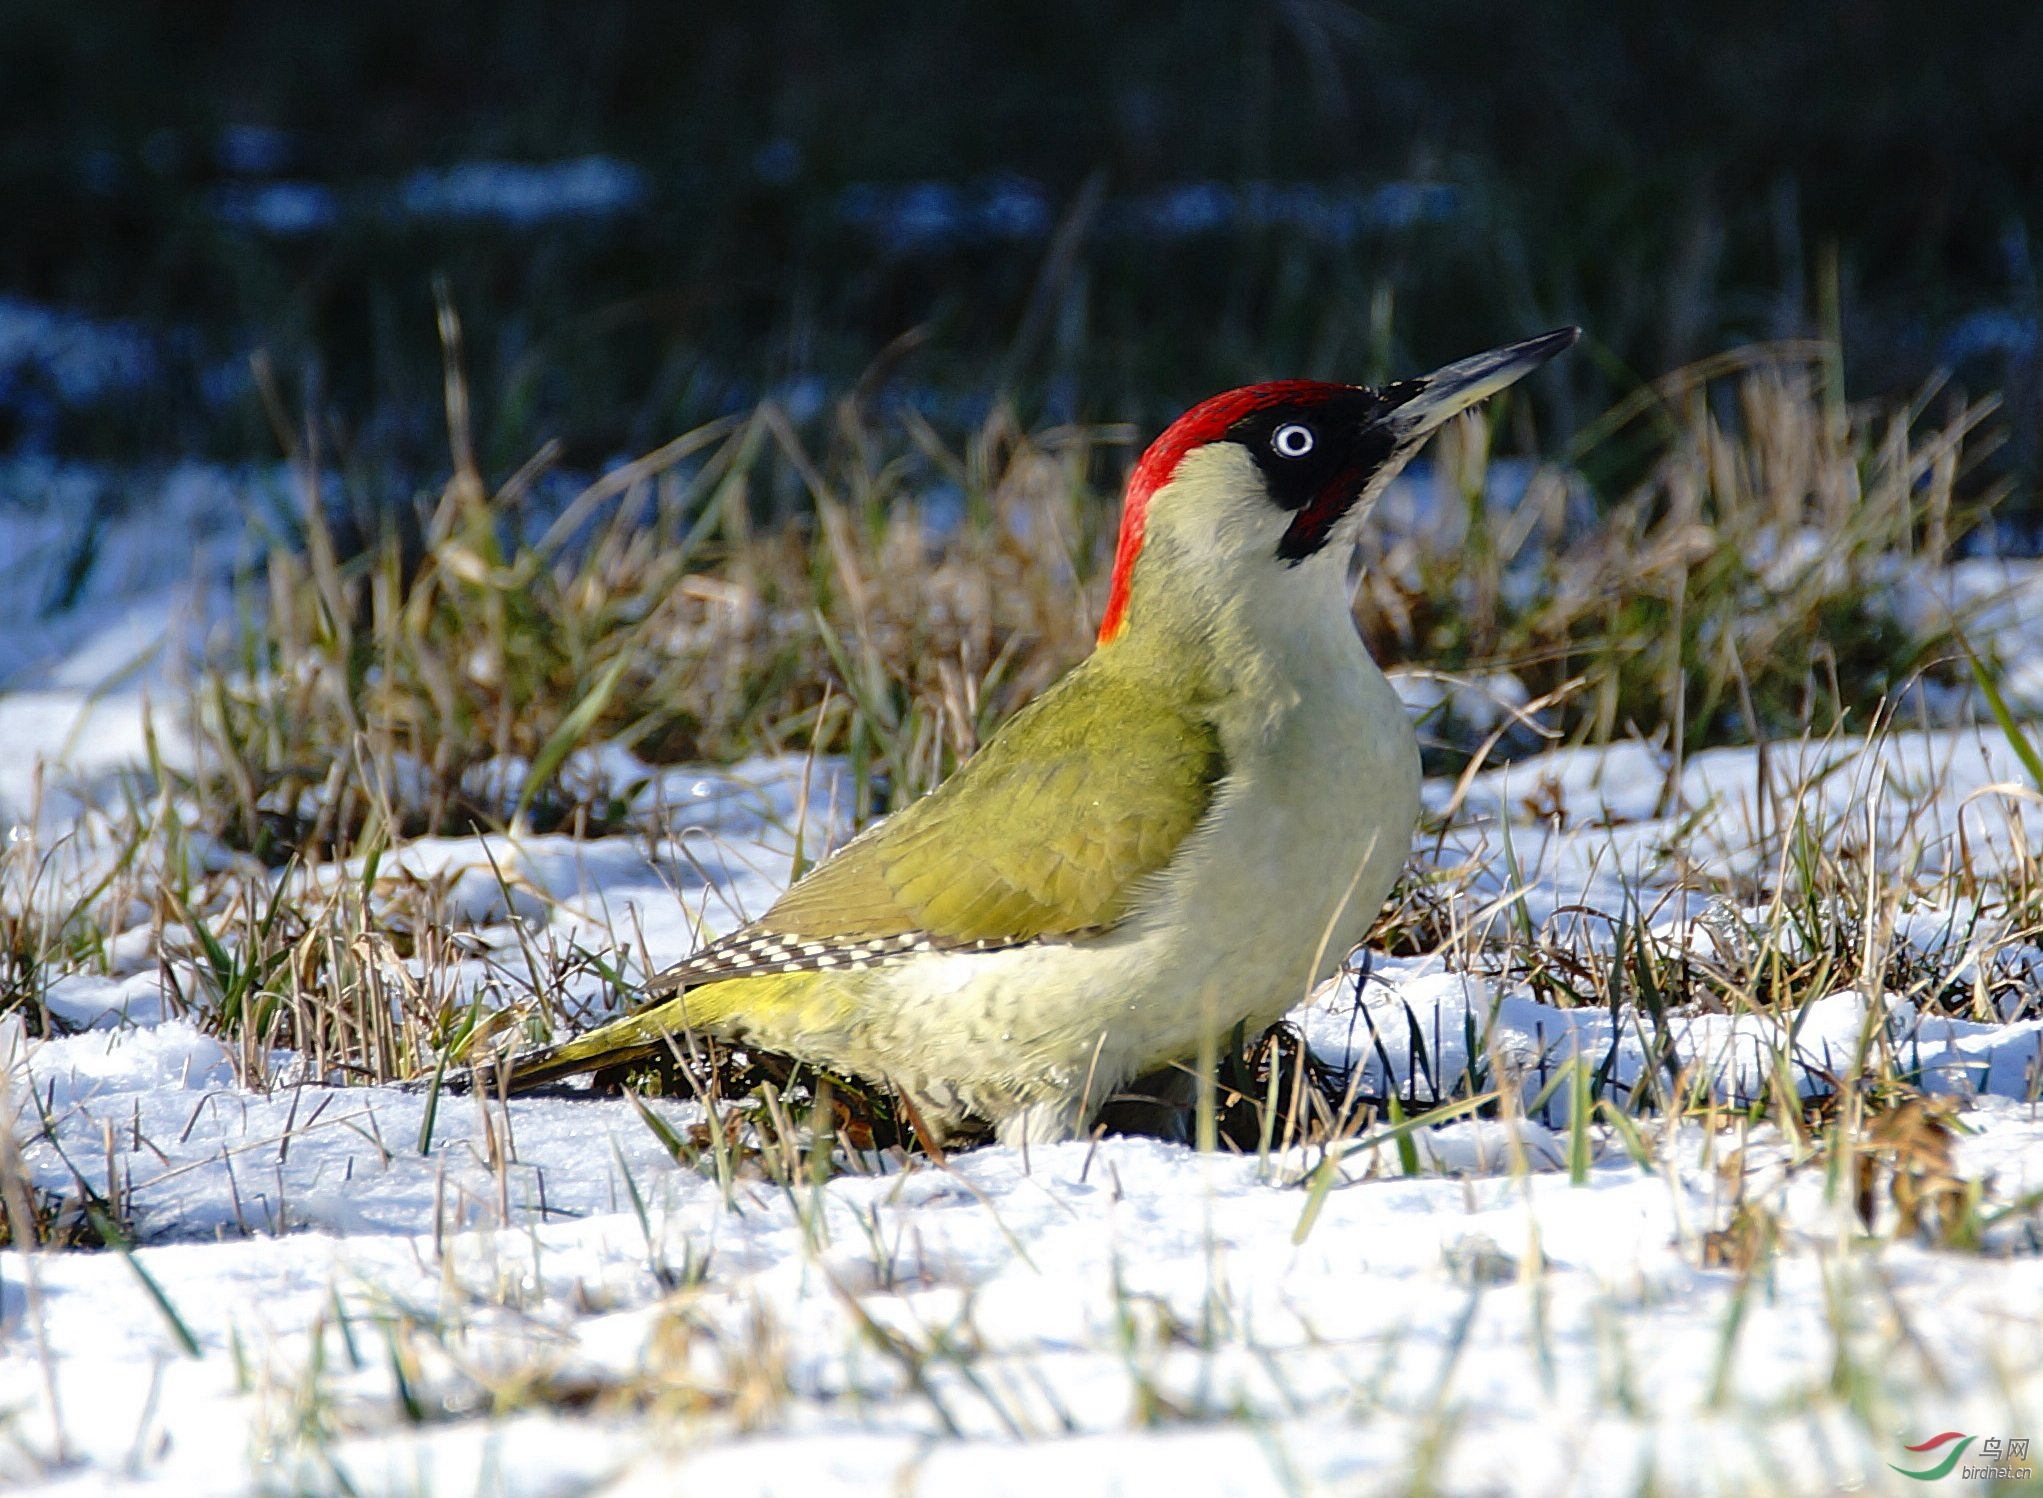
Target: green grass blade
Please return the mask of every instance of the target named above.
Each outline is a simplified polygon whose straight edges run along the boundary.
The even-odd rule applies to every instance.
[[[435,1068],[422,1116],[418,1144],[418,1153],[422,1156],[430,1155],[437,1114],[437,1110],[450,1051],[443,1051]]]
[[[536,795],[553,776],[567,756],[589,731],[605,709],[631,661],[629,653],[621,653],[562,720],[534,758],[514,810],[513,824],[522,824]]]
[[[2020,759],[2032,782],[2039,791],[2043,791],[2043,753],[2020,727],[2000,690],[1996,678],[1967,643],[1963,645],[1973,677],[1986,701],[1993,717],[2014,753]]]
[[[1496,1102],[1499,1094],[1490,1091],[1428,1112],[1418,1117],[1405,1119],[1337,1150],[1329,1147],[1307,1184],[1307,1201],[1292,1240],[1294,1244],[1302,1244],[1310,1234],[1328,1194],[1339,1179],[1339,1164],[1349,1155],[1406,1139],[1420,1129],[1452,1121]],[[1416,1148],[1408,1159],[1416,1166]],[[1401,1149],[1401,1164],[1407,1158]]]
[[[163,1317],[182,1350],[195,1360],[203,1355],[200,1343],[159,1284],[135,1256],[126,1233],[110,1214],[95,1204],[88,1204],[86,1212],[103,1240],[117,1252],[136,1277],[145,1293]]]
[[[627,1089],[624,1094],[648,1129],[675,1162],[685,1167],[692,1167],[696,1162],[697,1155],[668,1121],[658,1115],[637,1092]]]

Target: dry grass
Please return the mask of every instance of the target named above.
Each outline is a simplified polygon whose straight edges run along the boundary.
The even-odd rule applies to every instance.
[[[1412,532],[1370,534],[1357,601],[1357,619],[1379,660],[1474,674],[1505,669],[1558,710],[1542,715],[1554,736],[1595,744],[1635,735],[1686,749],[1866,725],[1872,713],[1922,669],[1955,680],[1949,638],[1911,636],[1893,617],[1886,595],[1904,571],[1942,565],[1974,518],[1998,498],[1967,483],[1974,466],[1998,444],[1986,424],[1998,402],[1941,399],[1933,388],[1901,408],[1839,406],[1820,345],[1751,349],[1676,372],[1607,415],[1576,440],[1577,460],[1615,443],[1648,444],[1640,478],[1599,509],[1565,469],[1538,469],[1508,510],[1488,502],[1490,428],[1468,420],[1438,438],[1434,518]]]
[[[131,848],[207,832],[257,857],[210,871],[153,857],[123,860],[153,911],[176,1004],[231,1041],[253,1086],[282,1046],[316,1079],[376,1081],[469,1064],[505,1036],[558,1033],[572,981],[594,975],[613,1001],[628,998],[622,931],[605,946],[520,936],[477,987],[474,944],[429,885],[379,871],[379,860],[418,833],[503,829],[646,833],[610,785],[573,774],[575,749],[620,742],[654,763],[803,749],[846,757],[862,819],[925,791],[1088,647],[1112,532],[1106,496],[1126,431],[1021,431],[1004,412],[955,443],[911,415],[881,422],[855,393],[807,433],[772,405],[689,434],[584,488],[553,516],[532,515],[549,452],[488,491],[471,454],[458,358],[449,358],[450,478],[409,538],[400,528],[348,554],[338,545],[313,437],[292,438],[303,482],[302,534],[271,551],[238,646],[194,690],[208,768],[174,796],[128,809]],[[1493,729],[1435,722],[1451,764],[1480,765],[1517,746],[1639,737],[1675,747],[1861,727],[1873,706],[1925,671],[1959,679],[1947,638],[1906,636],[1880,601],[1898,571],[1942,562],[1984,496],[1966,487],[1992,403],[1844,409],[1820,349],[1756,350],[1673,376],[1593,429],[1585,442],[1645,441],[1636,483],[1599,509],[1565,469],[1535,469],[1515,505],[1490,502],[1489,426],[1470,419],[1439,440],[1432,519],[1375,531],[1357,598],[1358,622],[1385,664],[1516,674],[1534,705]],[[1867,853],[1837,852],[1789,799],[1774,811],[1777,878],[1740,888],[1694,870],[1693,886],[1769,910],[1736,960],[1662,951],[1639,925],[1602,947],[1498,917],[1439,874],[1408,879],[1372,941],[1390,951],[1435,951],[1570,1006],[1790,1014],[1814,997],[1871,980],[1954,1011],[1997,1001],[1991,992],[1947,993],[1886,940],[1905,890]],[[1281,1030],[1228,1051],[1215,1097],[1217,1136],[1250,1151],[1353,1142],[1416,1108],[1496,1109],[1481,1075],[1429,1099],[1363,1096]],[[7,1008],[32,1013],[53,972],[104,961],[103,899],[87,896],[54,920],[43,898],[4,901]],[[678,1140],[698,1160],[734,1147],[778,1159],[815,1102],[814,1082],[769,1058],[723,1057],[663,1085],[756,1102],[757,1139]],[[1961,870],[1939,892],[1999,909],[2009,944],[2035,937],[2043,880],[1967,879]],[[840,1137],[900,1142],[884,1104],[839,1084],[832,1107]],[[1684,1112],[1709,1091],[1678,1075],[1628,1100],[1596,1082],[1589,1103]],[[26,891],[37,868],[10,852],[8,889]],[[1883,1087],[1900,1079],[1891,1058],[1864,1058]]]
[[[616,828],[618,808],[560,773],[576,746],[618,741],[658,764],[807,749],[849,757],[863,817],[926,791],[1000,721],[1088,650],[1112,537],[1112,472],[1099,455],[1128,445],[1125,430],[1063,429],[1029,435],[1001,411],[955,445],[911,414],[881,423],[855,393],[805,435],[774,405],[688,434],[585,488],[541,528],[528,507],[552,456],[544,451],[490,494],[471,461],[460,379],[449,375],[453,473],[411,540],[396,531],[346,557],[338,552],[312,442],[299,441],[303,536],[271,551],[238,658],[207,681],[202,706],[215,760],[207,807],[217,831],[275,863],[297,850],[344,855],[376,827],[397,836],[484,826]],[[1932,422],[1929,394],[1898,412],[1836,407],[1811,349],[1763,350],[1678,374],[1604,421],[1592,442],[1657,433],[1656,454],[1630,488],[1601,510],[1562,469],[1539,468],[1508,510],[1488,503],[1490,427],[1470,419],[1438,439],[1433,516],[1418,527],[1373,532],[1357,599],[1358,622],[1381,662],[1455,672],[1511,671],[1542,703],[1545,733],[1594,743],[1634,734],[1689,747],[1852,725],[1922,668],[1955,678],[1948,638],[1910,636],[1881,604],[1897,568],[1939,564],[1987,495],[1964,496],[1992,402],[1956,405]]]
[[[205,695],[222,832],[274,861],[300,849],[330,856],[352,850],[373,826],[397,835],[505,824],[611,831],[616,809],[560,777],[567,755],[582,743],[621,743],[657,764],[806,749],[848,754],[859,775],[862,815],[931,787],[997,723],[1084,653],[1092,622],[1086,591],[1112,541],[1089,481],[1096,447],[1126,435],[1080,428],[1028,434],[997,412],[956,452],[916,419],[879,431],[854,395],[812,445],[775,405],[690,433],[580,490],[536,536],[517,540],[531,492],[552,460],[544,451],[490,495],[467,453],[459,380],[449,376],[457,461],[415,544],[393,532],[351,557],[338,554],[313,454],[301,447],[303,546],[274,548],[238,662],[209,679]],[[794,510],[792,518],[763,527],[754,515]],[[506,806],[501,768],[515,760]]]

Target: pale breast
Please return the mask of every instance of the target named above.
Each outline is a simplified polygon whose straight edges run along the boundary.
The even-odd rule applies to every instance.
[[[1092,1089],[1196,1055],[1206,1026],[1262,1028],[1296,1005],[1363,937],[1406,858],[1420,803],[1417,744],[1403,706],[1356,641],[1312,691],[1295,693],[1278,720],[1234,747],[1227,779],[1206,820],[1156,879],[1148,904],[1122,926],[1099,938],[919,958],[880,972],[846,1039],[861,1065],[937,1096],[951,1091],[987,1110],[990,1099]]]
[[[1260,758],[1242,764],[1238,785],[1216,810],[1215,823],[1193,856],[1176,924],[1194,970],[1225,975],[1240,1017],[1266,1023],[1294,1005],[1362,939],[1405,861],[1420,805],[1417,739],[1393,690],[1357,647],[1357,668],[1300,701]]]

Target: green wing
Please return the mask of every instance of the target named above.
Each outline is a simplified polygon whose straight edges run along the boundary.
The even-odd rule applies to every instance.
[[[1160,708],[1153,693],[1100,671],[1089,660],[1022,711],[940,788],[851,842],[793,886],[763,917],[662,975],[656,987],[669,988],[750,973],[861,966],[894,952],[923,948],[982,949],[1107,930],[1126,917],[1146,878],[1164,867],[1209,808],[1224,767],[1217,733],[1201,715]]]

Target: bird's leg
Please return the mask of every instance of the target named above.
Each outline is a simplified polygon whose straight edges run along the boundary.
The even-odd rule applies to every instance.
[[[1192,1110],[1198,1096],[1198,1076],[1193,1066],[1174,1064],[1140,1076],[1110,1094],[1100,1111],[1100,1120],[1111,1133],[1159,1138],[1174,1143],[1190,1143],[1192,1136]]]

